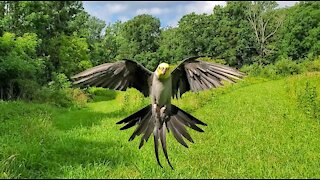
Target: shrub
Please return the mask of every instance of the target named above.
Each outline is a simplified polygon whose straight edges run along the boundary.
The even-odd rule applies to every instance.
[[[291,101],[295,102],[299,108],[300,109],[304,111],[310,118],[320,118],[320,99],[318,95],[320,92],[320,73],[318,72],[310,72],[299,75],[291,77],[286,79],[285,87],[286,89],[286,93]]]
[[[303,64],[305,66],[306,70],[307,71],[309,72],[320,71],[320,57],[316,58],[318,59],[303,61],[302,65]]]
[[[20,92],[18,96],[18,98],[29,101],[31,101],[37,98],[39,89],[41,89],[41,86],[36,82],[32,80],[26,79],[18,79],[17,82],[17,84],[20,90]]]
[[[27,89],[25,90],[28,94],[24,96],[28,98],[25,100],[28,100],[40,103],[45,103],[52,104],[59,107],[73,107],[80,108],[85,106],[89,99],[89,97],[84,91],[79,89],[80,88],[71,88],[71,83],[65,75],[61,73],[54,73],[53,76],[53,81],[49,82],[47,86],[42,87],[36,84],[30,83],[24,85]]]
[[[145,97],[144,96],[141,92],[133,88],[128,88],[127,90],[123,92],[119,92],[117,98],[116,97],[117,102],[121,104],[121,111],[129,112],[132,113],[149,104],[150,104],[150,99]]]
[[[73,107],[78,108],[85,107],[89,99],[88,95],[82,90],[78,88],[71,88],[57,89],[53,89],[49,87],[42,87],[37,93],[37,98],[34,99],[35,102],[52,104],[58,107]]]
[[[276,66],[271,64],[271,65],[266,66],[262,68],[261,68],[260,72],[260,76],[263,77],[271,79],[276,79],[278,78],[277,74],[278,76],[278,72]]]
[[[281,59],[275,63],[276,74],[282,76],[286,76],[290,75],[299,74],[302,72],[304,72],[304,66],[301,65],[303,64],[298,64],[297,62],[287,59]]]
[[[291,75],[300,74],[304,72],[316,71],[320,71],[320,60],[311,61],[305,60],[299,63],[298,61],[292,61],[291,59],[287,59],[283,58],[275,63],[276,64],[270,64],[266,66],[259,65],[255,63],[251,65],[244,65],[240,70],[250,76],[255,77],[259,76],[262,77],[272,79],[277,79],[283,77],[285,77]]]
[[[201,58],[197,58],[200,60],[213,63],[226,64],[226,61],[222,59],[213,59],[210,57],[199,57]]]
[[[259,63],[255,63],[251,65],[244,65],[240,70],[249,76],[254,77],[258,77],[258,76],[266,78],[275,79],[277,78],[277,71],[275,66],[273,65],[264,66],[257,64]]]
[[[320,103],[317,99],[317,90],[315,86],[314,85],[310,85],[310,83],[311,82],[307,81],[305,87],[303,91],[298,94],[298,104],[299,108],[303,109],[306,114],[311,118],[315,118],[316,120],[319,116],[320,118],[320,110],[319,105],[320,107]]]
[[[117,92],[114,90],[104,88],[100,87],[89,87],[86,92],[87,92],[94,101],[105,101],[115,99],[117,95]]]
[[[53,89],[62,89],[71,87],[71,83],[65,74],[61,73],[53,73],[52,77],[52,81],[50,82],[49,83],[49,87],[51,87]]]
[[[70,102],[70,106],[76,107],[78,108],[85,107],[89,99],[87,94],[83,93],[85,92],[78,88],[67,88],[63,90],[67,98],[71,103]]]

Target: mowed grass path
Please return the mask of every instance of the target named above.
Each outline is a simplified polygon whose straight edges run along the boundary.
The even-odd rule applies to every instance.
[[[167,164],[161,150],[160,160],[164,166],[163,170],[158,166],[155,158],[152,138],[139,150],[139,137],[131,142],[127,142],[134,129],[123,131],[118,130],[121,126],[114,124],[130,114],[120,111],[120,105],[114,100],[90,103],[87,108],[79,110],[58,109],[50,106],[32,105],[19,102],[0,103],[0,173],[0,177],[5,178],[320,178],[320,121],[308,118],[287,95],[285,88],[287,81],[283,80],[278,80],[242,87],[218,96],[201,108],[193,111],[193,115],[209,125],[201,128],[206,132],[200,134],[190,129],[189,131],[196,144],[189,143],[188,149],[178,144],[171,133],[167,136],[169,157],[176,170],[171,170]]]

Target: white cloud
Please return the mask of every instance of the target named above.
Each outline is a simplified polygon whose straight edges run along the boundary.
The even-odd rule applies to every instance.
[[[278,4],[278,8],[282,8],[287,6],[288,7],[289,7],[294,5],[298,2],[300,1],[276,1]]]
[[[176,27],[178,26],[178,22],[179,18],[176,18],[172,19],[167,22],[167,26]]]
[[[211,14],[213,11],[214,6],[219,5],[225,5],[226,3],[226,1],[196,1],[198,2],[193,2],[189,4],[184,7],[185,9],[185,13],[190,13],[195,12],[196,14],[200,14],[204,13]]]
[[[161,14],[170,12],[171,11],[167,8],[162,8],[154,7],[152,8],[148,8],[150,9],[145,8],[141,9],[138,9],[136,12],[137,16],[139,14],[146,14],[157,15],[161,15]]]
[[[105,4],[103,9],[104,13],[108,14],[112,14],[119,13],[126,11],[128,8],[128,6],[123,4]]]

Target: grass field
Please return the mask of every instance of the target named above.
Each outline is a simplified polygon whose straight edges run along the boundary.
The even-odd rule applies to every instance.
[[[167,138],[168,142],[168,153],[175,170],[170,170],[161,151],[160,159],[165,168],[159,168],[155,158],[152,138],[139,151],[138,147],[140,138],[136,138],[132,143],[127,141],[135,128],[125,131],[120,131],[120,126],[115,123],[127,116],[131,111],[126,111],[118,100],[100,101],[89,103],[87,108],[79,109],[64,109],[42,104],[31,104],[18,101],[14,102],[0,102],[0,178],[180,178],[320,178],[320,118],[318,106],[320,101],[318,96],[320,88],[320,73],[312,73],[271,81],[258,81],[254,83],[241,83],[197,94],[189,93],[182,100],[173,102],[209,125],[201,128],[206,132],[200,133],[188,130],[196,143],[190,144],[188,149],[178,144],[171,133]],[[305,85],[308,80],[310,86]]]

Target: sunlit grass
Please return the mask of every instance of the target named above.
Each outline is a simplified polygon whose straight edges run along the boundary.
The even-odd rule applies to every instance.
[[[320,178],[320,120],[309,118],[298,105],[295,97],[297,93],[292,89],[297,87],[304,81],[308,80],[320,90],[319,73],[297,76],[275,81],[269,81],[253,79],[236,84],[206,92],[195,94],[191,93],[186,95],[181,100],[173,102],[209,125],[204,128],[204,134],[189,130],[196,144],[189,143],[188,149],[177,143],[171,133],[168,137],[168,150],[170,158],[175,170],[171,170],[161,152],[160,159],[165,168],[158,167],[154,154],[152,138],[139,150],[139,137],[132,142],[127,142],[134,129],[120,132],[117,122],[131,113],[133,108],[126,108],[121,104],[123,96],[121,92],[118,99],[88,103],[88,107],[81,109],[61,109],[42,104],[32,104],[20,102],[0,102],[0,178],[7,178]],[[138,106],[143,106],[145,101],[140,101]],[[134,101],[128,100],[126,106]]]

